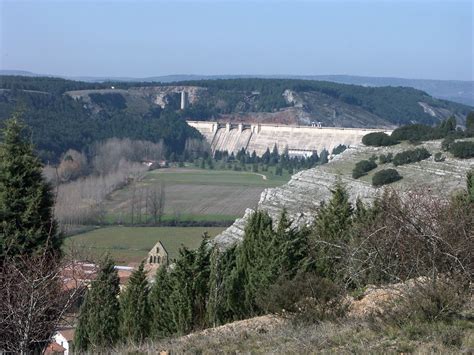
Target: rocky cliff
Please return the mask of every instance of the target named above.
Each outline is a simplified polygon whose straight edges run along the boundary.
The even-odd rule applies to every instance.
[[[371,184],[371,178],[375,172],[381,169],[393,168],[393,164],[384,164],[360,179],[353,179],[350,174],[356,162],[363,159],[367,159],[373,155],[386,154],[390,152],[394,154],[412,147],[405,143],[391,147],[376,148],[360,146],[349,149],[337,156],[325,165],[299,172],[293,176],[288,183],[280,187],[266,189],[261,195],[258,208],[268,212],[276,222],[284,207],[293,221],[293,226],[298,227],[309,225],[313,221],[321,202],[328,199],[331,195],[331,188],[338,178],[347,186],[352,202],[359,198],[366,202],[370,201],[378,194],[382,192],[382,188],[374,188]],[[435,162],[432,157],[422,162],[395,167],[404,178],[388,187],[404,191],[422,189],[429,189],[432,194],[439,196],[446,196],[457,190],[465,188],[465,179],[467,171],[474,166],[474,159],[460,160],[447,156],[444,162]],[[247,209],[244,216],[215,238],[216,243],[224,248],[242,240],[246,222],[253,210]],[[433,154],[440,151],[440,141],[433,141],[422,144]]]

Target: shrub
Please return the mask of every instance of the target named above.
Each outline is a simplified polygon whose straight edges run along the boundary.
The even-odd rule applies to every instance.
[[[382,154],[379,156],[379,160],[380,164],[384,164],[392,162],[393,158],[393,154],[392,153],[388,153],[387,155]]]
[[[377,164],[372,160],[362,160],[357,163],[356,163],[355,167],[352,172],[352,176],[355,180],[356,179],[367,174],[367,172],[371,171],[377,167]]]
[[[445,161],[445,157],[443,156],[441,152],[437,152],[434,156],[435,163],[436,162],[441,162]]]
[[[257,303],[265,312],[290,316],[297,322],[304,322],[313,323],[325,320],[333,320],[343,317],[347,310],[347,305],[344,299],[344,295],[340,287],[328,279],[319,277],[313,274],[307,273],[302,273],[291,279],[282,277],[274,284],[269,287],[258,296]]]
[[[395,156],[393,159],[393,163],[395,166],[407,164],[421,161],[422,160],[429,158],[431,155],[427,149],[425,148],[415,148],[417,149],[404,151],[397,154]]]
[[[383,132],[374,132],[363,136],[362,141],[363,144],[367,146],[389,146],[394,145],[399,143],[397,140]]]
[[[453,116],[440,122],[440,124],[436,127],[429,126],[422,124],[414,124],[403,126],[398,128],[393,131],[391,136],[396,140],[402,141],[417,142],[436,139],[440,139],[452,134],[463,134],[463,131],[456,133],[456,120]]]
[[[449,136],[444,139],[443,140],[441,144],[441,149],[444,151],[449,151],[449,150],[454,142],[455,142],[455,138],[453,136]]]
[[[388,288],[388,292],[393,296],[386,299],[379,315],[386,323],[395,324],[402,326],[413,322],[417,323],[421,322],[448,321],[460,315],[469,299],[469,289],[465,281],[454,278],[448,278],[440,277],[435,281],[429,277],[410,280],[406,282],[401,287],[400,284]],[[448,336],[451,334],[447,334],[446,342],[455,343],[449,345],[458,345],[459,341],[453,341],[457,337]]]
[[[474,157],[474,142],[470,141],[462,141],[460,142],[455,142],[450,146],[449,151],[457,158],[466,159]]]
[[[416,141],[421,141],[429,139],[436,136],[436,131],[433,127],[421,124],[411,124],[413,125],[408,125],[400,127],[396,129],[392,132],[392,137],[397,140]]]
[[[376,172],[372,178],[372,185],[376,187],[382,186],[399,180],[403,178],[402,177],[398,172],[397,170],[393,169],[386,169]]]
[[[332,155],[336,155],[341,153],[345,151],[347,148],[347,146],[342,144],[339,145],[333,148],[332,153]]]

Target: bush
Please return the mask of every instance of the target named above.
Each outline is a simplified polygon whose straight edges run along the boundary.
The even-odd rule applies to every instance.
[[[455,141],[455,138],[453,136],[449,136],[444,139],[443,140],[441,144],[441,149],[444,151],[449,151],[452,145]]]
[[[336,155],[341,153],[345,151],[347,148],[347,146],[342,144],[339,145],[332,149],[332,155]]]
[[[394,145],[399,143],[397,140],[383,132],[374,132],[363,136],[362,141],[363,144],[367,146],[389,146]]]
[[[439,132],[433,127],[421,124],[411,124],[413,125],[408,125],[400,127],[396,129],[392,133],[392,138],[397,140],[404,141],[409,141],[413,142],[426,140],[433,139],[441,138]]]
[[[422,160],[429,158],[431,155],[427,149],[425,148],[415,148],[417,149],[404,151],[397,154],[395,156],[393,159],[393,163],[395,166],[407,164],[421,161]]]
[[[403,178],[402,177],[398,172],[397,170],[393,169],[386,169],[376,172],[372,178],[372,185],[376,187],[382,186],[399,180]]]
[[[377,164],[372,160],[362,160],[357,163],[356,163],[355,167],[352,172],[352,176],[355,180],[356,179],[367,174],[367,172],[371,171],[377,167]]]
[[[343,317],[347,310],[347,306],[341,288],[328,279],[319,277],[313,274],[307,273],[302,273],[291,279],[282,276],[278,281],[258,296],[257,303],[262,310],[269,313],[291,316],[296,322],[302,322],[313,323],[325,320],[334,320]]]
[[[441,162],[445,161],[445,157],[443,156],[441,152],[437,152],[434,156],[435,163],[436,162]]]
[[[384,302],[380,315],[383,320],[388,323],[401,325],[408,324],[412,321],[419,322],[431,322],[444,320],[447,321],[459,316],[463,310],[470,297],[469,288],[464,281],[456,280],[456,278],[446,278],[440,277],[434,283],[432,278],[420,278],[408,281],[404,285],[402,289],[397,289],[396,286],[391,290],[392,297]],[[448,336],[446,340],[454,338]]]
[[[379,156],[379,160],[380,164],[384,164],[392,162],[393,158],[393,154],[392,153],[388,153],[387,155],[382,154]]]
[[[449,151],[457,158],[466,159],[474,157],[474,142],[470,141],[462,141],[460,142],[456,142],[451,144]]]

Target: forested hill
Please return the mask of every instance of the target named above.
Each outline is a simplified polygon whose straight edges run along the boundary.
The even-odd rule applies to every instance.
[[[101,83],[91,83],[48,77],[0,76],[0,121],[10,117],[13,112],[20,109],[27,124],[32,128],[33,138],[43,158],[55,160],[65,151],[70,148],[82,150],[95,141],[113,137],[149,140],[150,141],[164,140],[170,151],[181,153],[187,138],[200,137],[199,133],[186,124],[185,119],[207,120],[212,119],[299,124],[309,124],[313,121],[319,121],[325,126],[362,127],[385,127],[413,123],[435,124],[454,114],[458,124],[464,125],[466,115],[472,108],[468,106],[433,98],[424,92],[416,89],[400,87],[368,87],[340,84],[332,82],[289,79],[238,79],[185,81],[174,83],[107,82]],[[179,111],[179,93],[182,89],[190,92],[190,106],[184,111]]]
[[[21,111],[21,116],[31,129],[33,140],[37,147],[40,155],[44,160],[57,161],[61,154],[71,148],[81,151],[88,148],[92,143],[113,137],[146,140],[153,142],[163,140],[169,152],[182,153],[187,138],[201,138],[200,134],[186,123],[182,116],[171,106],[163,110],[158,106],[142,108],[128,107],[121,95],[114,95],[108,96],[100,95],[96,99],[96,104],[101,110],[93,110],[81,100],[76,100],[63,93],[70,90],[101,89],[111,86],[107,84],[88,83],[45,77],[0,76],[0,122],[12,116],[13,112]]]
[[[322,81],[283,79],[228,79],[222,80],[187,81],[167,85],[184,85],[207,87],[208,93],[190,113],[196,119],[224,114],[259,112],[269,112],[268,119],[283,122],[307,124],[312,120],[321,121],[325,126],[370,127],[400,125],[411,123],[435,124],[451,115],[456,115],[459,124],[464,124],[465,115],[472,109],[470,106],[434,98],[422,91],[407,87],[367,87]]]

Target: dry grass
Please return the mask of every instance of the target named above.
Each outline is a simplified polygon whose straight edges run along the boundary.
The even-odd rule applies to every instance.
[[[373,354],[386,353],[406,353],[427,354],[437,353],[442,354],[469,353],[474,350],[474,329],[472,323],[460,322],[451,324],[443,323],[429,323],[407,324],[403,327],[390,327],[376,328],[369,322],[362,322],[358,320],[346,320],[342,322],[325,322],[317,324],[296,325],[290,321],[280,322],[271,322],[255,327],[248,325],[254,320],[248,320],[239,328],[234,325],[231,332],[222,330],[222,327],[183,337],[168,339],[147,344],[141,347],[129,347],[120,351],[144,353],[157,353],[164,351],[174,354],[189,353],[195,354],[234,353],[281,353],[290,354],[323,353],[369,353]]]

